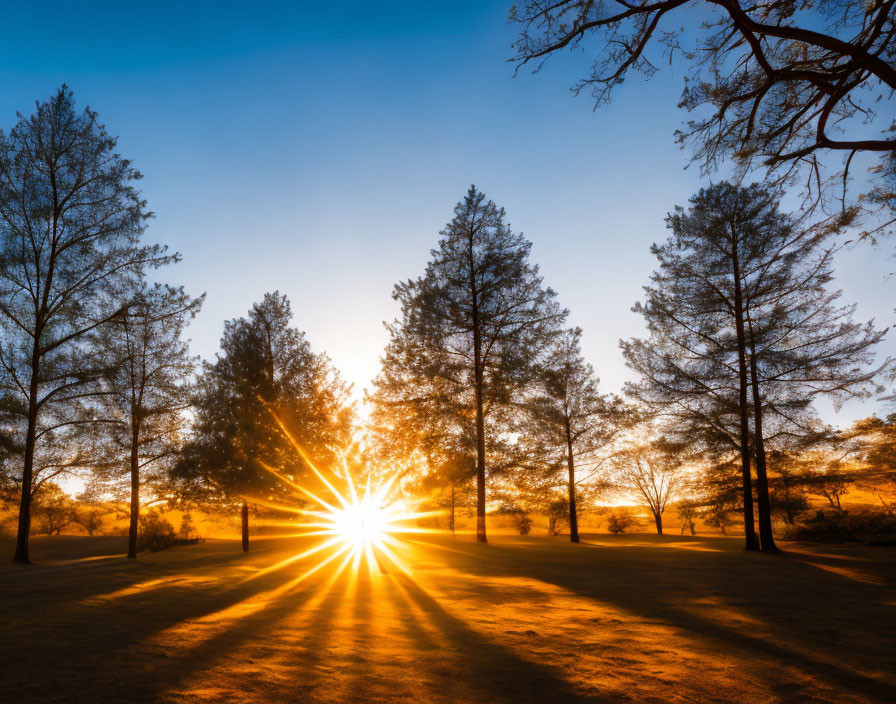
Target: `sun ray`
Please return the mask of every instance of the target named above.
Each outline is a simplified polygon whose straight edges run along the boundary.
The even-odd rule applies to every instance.
[[[370,573],[387,571],[390,564],[409,575],[409,569],[396,552],[406,544],[397,535],[434,533],[438,531],[418,526],[416,521],[436,515],[436,511],[420,511],[408,509],[403,502],[394,496],[399,473],[395,472],[380,482],[374,482],[369,470],[363,483],[357,482],[345,452],[337,453],[336,466],[331,473],[333,480],[328,479],[269,406],[265,405],[287,438],[305,463],[337,501],[326,500],[260,459],[259,465],[311,502],[311,507],[288,507],[269,501],[258,502],[276,510],[285,510],[300,517],[296,522],[277,524],[294,526],[298,531],[292,535],[319,538],[321,542],[313,547],[254,573],[253,577],[279,570],[310,557],[317,559],[324,550],[332,547],[334,551],[312,566],[290,584],[303,580],[340,556],[344,555],[339,572],[351,563],[353,573],[357,573],[365,562]],[[344,483],[344,490],[340,492],[333,483]]]

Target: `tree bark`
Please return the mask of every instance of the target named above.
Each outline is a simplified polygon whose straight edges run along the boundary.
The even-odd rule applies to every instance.
[[[139,435],[139,426],[136,421],[132,421],[130,464],[130,519],[127,557],[133,559],[137,558],[137,544],[140,506],[139,501],[139,491],[140,487],[138,445]]]
[[[456,532],[455,504],[455,483],[452,482],[451,487],[450,522],[450,526],[453,537]]]
[[[658,536],[659,535],[663,535],[663,530],[662,517],[659,512],[654,512],[655,523]],[[684,530],[684,525],[682,528],[682,535]]]
[[[31,378],[29,386],[29,403],[25,443],[21,493],[17,534],[16,547],[13,561],[25,564],[30,563],[29,546],[33,471],[34,455],[36,439],[40,357],[40,334],[36,334],[33,344],[31,366]]]
[[[477,478],[477,531],[476,538],[478,542],[487,543],[486,528],[485,453],[483,394],[484,376],[482,366],[482,346],[478,302],[478,295],[475,277],[475,263],[473,245],[473,230],[471,229],[469,239],[469,255],[471,298],[472,302],[471,306],[474,350],[474,377],[476,412],[477,458],[476,474]]]
[[[573,448],[569,423],[569,419],[567,417],[566,422],[567,456],[568,466],[569,519],[570,529],[570,539],[572,543],[580,543],[578,528],[575,490],[575,470]]]
[[[242,551],[245,552],[249,552],[249,508],[247,503],[243,502],[241,509],[241,519]]]
[[[755,446],[757,501],[761,552],[772,553],[779,552],[774,540],[772,527],[765,451],[762,421],[762,405],[757,371],[755,343],[752,333],[752,322],[750,322],[751,339],[750,346],[750,363],[754,418],[754,438]]]
[[[759,548],[756,538],[753,511],[752,482],[751,478],[747,394],[748,381],[747,374],[743,299],[740,276],[740,269],[736,227],[732,219],[731,227],[732,247],[732,260],[734,279],[734,311],[738,353],[739,395],[740,435],[740,446],[743,492],[743,508],[745,539],[745,550],[755,550]]]

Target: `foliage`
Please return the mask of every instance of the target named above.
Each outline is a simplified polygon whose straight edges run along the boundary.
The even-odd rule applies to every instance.
[[[34,497],[34,516],[37,530],[47,535],[59,535],[65,527],[76,521],[77,515],[77,505],[57,484],[50,482],[45,482]]]
[[[494,511],[494,515],[509,517],[512,521],[515,528],[519,534],[525,536],[530,534],[533,521],[527,512],[520,505],[509,503],[502,503],[497,510]]]
[[[685,446],[680,443],[671,442],[665,438],[659,438],[654,440],[628,446],[617,452],[612,461],[615,468],[618,486],[625,491],[635,493],[645,500],[653,515],[658,535],[662,533],[662,517],[668,504],[677,495],[683,479]]]
[[[248,317],[226,322],[219,355],[214,362],[205,362],[195,398],[195,419],[192,435],[172,473],[180,498],[187,502],[209,503],[225,508],[247,503],[287,502],[293,506],[300,500],[289,484],[308,474],[308,460],[325,468],[336,466],[340,450],[351,444],[353,410],[348,401],[349,390],[325,355],[313,353],[303,333],[290,325],[292,314],[288,298],[276,292],[268,294],[249,311]]]
[[[633,523],[632,517],[625,513],[613,512],[608,519],[608,531],[612,534],[616,535],[625,533],[632,525]]]
[[[0,410],[5,425],[14,428],[22,452],[20,520],[15,560],[27,562],[31,496],[39,482],[86,463],[92,447],[78,436],[81,429],[95,429],[96,420],[88,404],[102,392],[103,363],[97,337],[105,326],[126,313],[145,270],[174,261],[161,246],[143,246],[140,241],[149,213],[135,185],[142,175],[116,152],[116,143],[90,109],[77,112],[71,91],[64,85],[49,101],[36,104],[34,115],[22,117],[7,135],[0,132]]]
[[[486,476],[500,470],[501,464],[486,466],[486,451],[494,458],[513,451],[513,444],[504,441],[509,412],[532,377],[536,358],[568,314],[556,304],[554,291],[544,287],[537,267],[529,262],[530,243],[505,223],[505,213],[473,186],[455,208],[455,217],[445,227],[422,277],[397,284],[392,296],[401,304],[401,318],[389,326],[390,340],[372,399],[382,408],[379,417],[382,428],[403,427],[406,418],[413,437],[424,438],[423,451],[434,460],[428,469],[442,466],[450,456],[470,454],[475,457],[477,492],[477,539],[485,541]]]
[[[861,542],[877,545],[896,545],[896,516],[893,512],[883,508],[852,509],[848,512],[834,510],[817,512],[814,518],[802,524],[790,527],[785,535],[789,540],[826,542]]]
[[[676,505],[676,512],[678,516],[682,521],[681,534],[684,535],[685,529],[689,530],[692,536],[696,535],[696,526],[694,520],[698,513],[698,505],[692,500],[681,500]]]
[[[190,541],[195,531],[195,526],[190,512],[184,512],[181,519],[181,523],[178,531],[178,535],[183,541]]]
[[[569,500],[565,498],[559,498],[549,503],[546,510],[546,515],[548,519],[548,532],[549,536],[559,535],[565,528],[570,528],[570,513]]]
[[[176,460],[188,425],[187,411],[190,407],[190,381],[196,361],[183,337],[186,325],[199,311],[205,296],[193,300],[180,288],[157,284],[153,286],[143,286],[126,313],[107,326],[103,341],[109,360],[105,383],[107,391],[103,398],[104,425],[107,453],[102,475],[113,481],[124,481],[129,488],[130,498],[129,557],[136,557],[141,488],[150,488],[157,499],[168,494],[168,473]]]
[[[591,365],[586,362],[581,353],[581,329],[575,328],[555,334],[537,368],[537,377],[523,404],[519,425],[523,444],[528,450],[528,463],[537,465],[541,480],[549,482],[555,477],[565,477],[567,497],[564,501],[568,512],[561,522],[569,526],[571,542],[579,542],[578,521],[580,508],[577,504],[578,485],[594,478],[611,453],[612,444],[633,414],[618,397],[599,394],[598,381]],[[551,535],[556,534],[552,522]],[[549,516],[553,503],[548,506]]]
[[[673,234],[666,243],[652,247],[660,263],[645,291],[646,301],[635,306],[647,323],[649,337],[622,343],[627,363],[642,375],[641,383],[628,385],[626,390],[669,424],[670,431],[683,441],[698,441],[706,453],[718,462],[729,462],[735,452],[740,456],[745,529],[752,536],[752,485],[749,459],[754,458],[762,545],[773,549],[767,483],[766,446],[783,445],[814,434],[817,422],[811,401],[824,394],[838,403],[852,397],[866,397],[878,389],[874,379],[890,362],[873,368],[874,349],[886,332],[853,320],[854,307],[840,304],[841,291],[831,291],[831,229],[807,226],[779,210],[777,193],[761,185],[742,187],[723,182],[698,192],[687,211],[679,207],[666,221]]]
[[[176,538],[174,527],[156,509],[151,509],[140,515],[137,547],[139,551],[157,552],[168,548],[175,544]]]

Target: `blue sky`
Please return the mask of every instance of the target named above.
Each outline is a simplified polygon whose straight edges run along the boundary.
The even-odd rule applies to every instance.
[[[618,390],[628,375],[618,350],[618,339],[640,333],[640,321],[630,310],[653,266],[648,245],[666,237],[663,216],[699,188],[702,180],[672,139],[684,115],[676,106],[681,87],[681,67],[668,68],[648,83],[635,76],[617,92],[613,105],[594,112],[589,97],[572,97],[568,88],[589,64],[584,53],[552,61],[540,74],[514,73],[508,59],[515,30],[505,23],[509,3],[457,2],[327,3],[323,2],[21,3],[4,8],[4,42],[0,46],[0,126],[9,129],[17,111],[27,112],[66,81],[79,101],[97,110],[127,157],[144,173],[143,192],[156,216],[147,235],[181,252],[185,260],[163,276],[209,298],[190,332],[196,354],[214,356],[225,319],[241,315],[266,291],[278,289],[291,297],[297,322],[317,350],[325,350],[359,393],[377,372],[379,355],[387,338],[381,323],[397,314],[390,293],[394,282],[420,274],[438,234],[471,182],[506,209],[510,223],[533,241],[533,257],[585,333],[584,348],[607,390]],[[884,279],[893,266],[888,250],[859,246],[839,258],[839,282],[862,318],[876,317],[884,326],[892,322],[894,282]],[[841,421],[868,413],[854,403],[838,415]]]

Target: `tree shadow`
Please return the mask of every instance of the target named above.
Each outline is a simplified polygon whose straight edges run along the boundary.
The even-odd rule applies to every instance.
[[[770,690],[795,701],[794,682],[787,670],[795,668],[822,686],[869,701],[896,702],[896,673],[891,630],[883,625],[891,620],[896,596],[891,587],[892,564],[889,558],[866,568],[880,577],[874,581],[859,579],[852,575],[818,569],[818,563],[843,563],[843,556],[789,554],[770,556],[743,553],[730,543],[708,552],[651,543],[613,546],[600,539],[597,545],[572,546],[544,545],[537,560],[511,546],[492,544],[486,547],[453,544],[455,568],[478,581],[506,577],[536,579],[597,603],[610,605],[647,622],[682,630],[711,650],[738,654],[749,676],[764,681]],[[719,618],[714,610],[743,614],[745,619]]]

